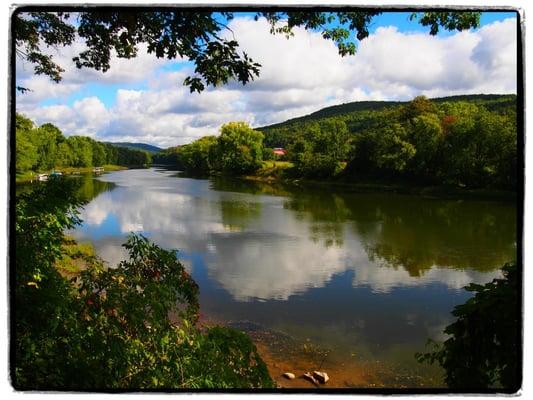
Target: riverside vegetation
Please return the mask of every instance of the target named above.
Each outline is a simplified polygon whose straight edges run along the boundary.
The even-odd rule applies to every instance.
[[[153,156],[154,163],[171,165],[191,175],[205,176],[210,174],[245,175],[283,179],[325,180],[349,183],[396,183],[412,185],[517,190],[517,149],[516,96],[486,96],[480,95],[432,100],[420,96],[407,103],[352,103],[329,110],[325,109],[306,117],[255,130],[243,123],[229,123],[223,126],[218,137],[210,136],[203,137],[190,144],[167,149]],[[274,147],[284,147],[288,153],[280,158],[271,152]]]

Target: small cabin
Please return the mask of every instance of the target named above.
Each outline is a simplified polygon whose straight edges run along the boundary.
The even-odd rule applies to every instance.
[[[286,155],[286,150],[282,148],[274,148],[273,151],[274,154],[278,156],[282,156]]]

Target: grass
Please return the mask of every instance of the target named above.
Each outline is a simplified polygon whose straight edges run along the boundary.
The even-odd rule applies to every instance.
[[[65,235],[62,247],[62,257],[56,263],[56,267],[63,276],[72,277],[77,275],[93,260],[96,255],[95,249],[91,243],[78,243],[71,237]]]
[[[63,173],[65,175],[70,175],[74,173],[86,174],[87,173],[92,173],[94,167],[62,167],[60,168],[55,168],[54,170],[44,171],[34,172],[36,171],[29,171],[22,173],[16,173],[16,183],[23,183],[30,182],[37,179],[37,175],[41,173],[49,174],[54,171]],[[123,166],[113,165],[104,165],[103,167],[105,172],[124,170],[129,168]]]
[[[264,161],[262,167],[254,173],[254,175],[247,178],[253,179],[255,177],[262,179],[266,179],[273,180],[282,179],[286,177],[286,172],[293,167],[293,163],[286,161]]]

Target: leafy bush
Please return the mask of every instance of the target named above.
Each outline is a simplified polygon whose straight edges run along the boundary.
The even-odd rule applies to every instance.
[[[519,363],[520,356],[519,352],[521,339],[520,324],[520,315],[518,307],[521,290],[518,284],[518,272],[516,264],[507,264],[503,267],[504,279],[496,279],[484,285],[470,284],[466,289],[476,294],[464,304],[456,306],[452,314],[458,319],[443,331],[450,336],[442,345],[432,342],[435,347],[433,352],[417,355],[418,360],[422,362],[437,363],[445,369],[445,383],[453,388],[476,390],[492,387],[501,387],[511,392],[518,391],[520,382]]]
[[[15,248],[15,301],[13,309],[14,329],[12,344],[14,351],[12,378],[16,389],[100,390],[135,388],[243,388],[272,387],[273,383],[251,340],[242,333],[223,327],[203,329],[196,324],[198,317],[198,287],[173,252],[162,249],[141,236],[131,235],[125,245],[130,257],[115,268],[108,268],[95,256],[80,275],[67,281],[54,267],[63,255],[63,231],[79,222],[75,209],[79,204],[72,196],[72,180],[63,180],[38,186],[33,193],[20,195],[16,205]]]

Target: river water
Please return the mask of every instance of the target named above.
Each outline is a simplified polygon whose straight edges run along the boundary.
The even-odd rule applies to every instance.
[[[391,380],[400,378],[408,385],[442,385],[440,370],[419,365],[414,358],[415,352],[424,351],[427,339],[444,340],[443,330],[453,319],[451,312],[455,305],[465,302],[470,295],[462,288],[471,282],[484,283],[499,275],[499,267],[516,257],[516,205],[514,201],[489,201],[427,198],[411,195],[368,193],[347,193],[341,189],[288,186],[219,178],[195,179],[180,177],[173,171],[152,168],[114,172],[101,176],[91,185],[101,191],[82,209],[83,224],[71,233],[79,241],[93,243],[99,255],[112,266],[128,255],[121,246],[130,231],[141,233],[163,247],[178,250],[177,254],[199,285],[201,309],[203,316],[217,321],[243,323],[288,335],[298,343],[323,349],[328,362],[340,362],[348,371],[351,365],[382,365]]]

